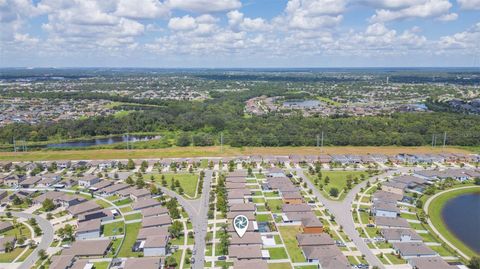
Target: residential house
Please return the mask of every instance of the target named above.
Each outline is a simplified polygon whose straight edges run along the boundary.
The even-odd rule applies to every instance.
[[[405,259],[409,259],[417,257],[431,257],[438,256],[438,254],[423,243],[421,242],[397,242],[392,244],[393,248],[401,257]]]
[[[75,217],[86,213],[100,210],[102,207],[97,204],[93,201],[87,201],[82,203],[71,206],[67,209],[68,212]]]
[[[158,200],[151,198],[142,198],[144,199],[139,199],[135,201],[132,205],[132,209],[135,210],[141,210],[152,207],[157,207],[161,206],[161,204]]]
[[[9,221],[1,221],[0,224],[0,233],[3,233],[12,229],[13,229],[13,226],[11,222]]]
[[[147,217],[142,219],[142,228],[156,227],[169,226],[171,225],[172,221],[169,215],[162,215],[160,216],[155,216]]]
[[[98,176],[92,175],[88,175],[83,177],[78,180],[78,185],[85,188],[89,188],[95,184],[101,181],[101,180]]]
[[[414,269],[458,269],[459,267],[448,264],[443,258],[439,257],[419,257],[415,258],[411,258],[408,262],[412,267]]]
[[[400,211],[397,207],[396,204],[380,201],[375,201],[372,206],[371,210],[374,215],[378,217],[389,217],[393,218],[397,217],[400,213]]]
[[[143,257],[141,258],[129,258],[124,262],[123,269],[159,269],[163,268],[162,263],[160,258],[147,257]]]
[[[251,268],[260,269],[267,269],[269,268],[267,262],[264,260],[259,259],[256,259],[252,260],[236,260],[233,265],[233,269],[253,269]]]
[[[255,245],[251,246],[229,246],[228,250],[229,256],[230,258],[240,260],[251,260],[262,259],[263,257],[262,251],[262,247],[258,245]]]
[[[79,222],[78,225],[75,236],[77,240],[83,240],[87,239],[98,238],[100,237],[101,227],[101,220],[99,219],[94,219],[92,220]]]
[[[100,240],[82,240],[74,241],[70,247],[63,250],[62,255],[72,255],[82,257],[102,257],[106,255],[111,245],[112,241],[109,239],[104,239]]]
[[[404,219],[399,217],[394,218],[386,217],[376,217],[375,219],[375,223],[377,227],[382,228],[410,228],[410,226],[408,222]]]

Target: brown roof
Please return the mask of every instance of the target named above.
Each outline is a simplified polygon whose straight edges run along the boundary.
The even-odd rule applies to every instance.
[[[247,184],[243,183],[227,182],[226,183],[226,189],[245,189]]]
[[[51,263],[49,267],[51,269],[64,269],[72,265],[74,261],[74,255],[56,255],[51,257]]]
[[[402,236],[410,236],[412,241],[413,240],[422,240],[422,237],[417,234],[414,230],[410,229],[409,229],[408,229],[388,228],[390,229],[381,229],[382,234],[386,240],[400,240]]]
[[[153,236],[150,236],[146,238],[144,248],[155,248],[166,247],[167,244],[169,240],[169,236],[167,235],[157,235]]]
[[[412,266],[416,269],[453,269],[458,267],[450,265],[447,262],[440,257],[415,257],[417,258],[413,258],[409,261]]]
[[[143,217],[156,216],[161,215],[168,214],[168,210],[166,207],[160,206],[155,206],[153,207],[145,208],[141,210],[141,213]]]
[[[268,265],[266,261],[265,260],[257,259],[255,260],[238,260],[234,262],[233,269],[268,269]]]
[[[13,228],[13,226],[11,222],[9,221],[1,221],[0,224],[0,231],[3,231],[4,230]]]
[[[143,199],[138,199],[138,200],[134,202],[132,206],[133,210],[139,210],[150,207],[159,206],[161,205],[161,203],[155,199],[151,198],[141,198]]]
[[[320,233],[316,234],[299,234],[296,236],[298,243],[299,246],[313,246],[328,245],[332,245],[336,243],[334,241],[328,234],[324,233]]]
[[[396,243],[392,243],[393,248],[398,251],[399,251],[402,256],[409,256],[428,255],[434,255],[437,253],[431,249],[426,245],[422,242],[394,242]]]
[[[101,191],[107,193],[113,193],[118,191],[124,189],[128,188],[129,186],[128,184],[120,183],[119,184],[115,184],[102,189]]]
[[[228,212],[227,215],[227,219],[233,220],[237,215],[243,215],[248,218],[247,219],[251,221],[255,220],[255,217],[254,212]]]
[[[88,232],[93,231],[100,230],[101,226],[101,222],[100,219],[96,219],[88,221],[80,222],[78,224],[77,232]]]
[[[159,216],[153,216],[145,218],[143,218],[142,223],[142,228],[149,227],[162,226],[166,225],[170,225],[172,220],[171,220],[170,216],[166,215],[163,215]]]
[[[73,215],[77,215],[82,214],[87,212],[96,211],[102,209],[102,207],[95,203],[96,202],[89,200],[91,201],[84,202],[76,205],[70,206],[67,210]]]
[[[254,212],[255,210],[255,204],[253,203],[240,203],[238,204],[233,204],[229,207],[229,211],[232,212],[242,212],[249,211]]]
[[[148,237],[152,236],[165,235],[165,236],[169,234],[168,229],[168,227],[164,227],[166,226],[162,227],[157,227],[141,228],[137,236],[137,239],[142,240],[147,238]]]
[[[289,192],[285,193],[282,193],[283,200],[284,199],[303,199],[303,198],[300,193],[296,192]]]
[[[375,224],[378,226],[390,227],[409,228],[410,226],[408,222],[405,219],[397,217],[398,218],[382,217],[376,217],[375,220]]]
[[[161,259],[157,257],[158,258],[152,257],[144,257],[142,258],[128,258],[125,262],[124,269],[160,269],[162,264],[161,263]]]
[[[310,206],[304,203],[300,204],[283,204],[282,207],[282,212],[309,212],[313,209]]]
[[[262,257],[261,245],[247,246],[234,246],[230,245],[228,249],[229,257],[233,258],[242,259],[261,259]]]
[[[303,252],[307,259],[314,259],[319,260],[322,269],[338,269],[351,268],[350,264],[347,259],[336,245],[325,245],[323,246],[308,246],[302,247]]]
[[[111,239],[107,239],[103,240],[81,240],[73,242],[70,248],[64,250],[62,254],[68,255],[83,256],[103,256],[108,249],[111,243]]]
[[[245,177],[243,178],[247,177],[247,172],[243,170],[236,170],[238,171],[229,172],[227,176],[228,177]]]
[[[247,232],[243,235],[244,236],[240,238],[237,233],[230,233],[231,238],[230,240],[230,244],[231,246],[236,245],[262,245],[262,241],[260,233],[256,232]]]
[[[98,182],[92,185],[90,188],[94,188],[95,189],[100,190],[109,186],[113,185],[114,182],[109,180],[104,180],[99,182]]]

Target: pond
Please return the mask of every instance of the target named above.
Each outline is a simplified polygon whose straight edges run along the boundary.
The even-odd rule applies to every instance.
[[[127,142],[132,142],[132,143],[140,141],[147,141],[161,138],[159,137],[161,136],[133,135],[128,136],[124,135],[125,136],[115,136],[104,138],[87,139],[83,140],[69,141],[58,143],[53,143],[45,145],[48,148],[74,148],[94,146],[101,145],[107,145],[116,143]]]
[[[471,193],[469,194],[461,195],[452,199],[447,202],[442,210],[442,217],[448,229],[459,239],[466,245],[478,253],[480,253],[480,193]]]

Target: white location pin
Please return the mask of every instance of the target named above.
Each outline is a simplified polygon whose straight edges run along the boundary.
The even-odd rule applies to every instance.
[[[234,218],[233,223],[233,225],[235,229],[235,230],[240,238],[246,233],[248,227],[249,221],[247,217],[243,215],[238,215]]]

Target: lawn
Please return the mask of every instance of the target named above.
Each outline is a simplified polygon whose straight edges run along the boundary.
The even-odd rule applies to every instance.
[[[127,199],[123,199],[115,202],[113,203],[117,206],[121,206],[126,205],[131,203],[133,201],[129,198],[125,198]]]
[[[395,255],[393,255],[389,253],[387,254],[383,254],[388,257],[388,258],[392,263],[393,264],[405,264],[406,262],[406,261],[400,258]]]
[[[329,195],[327,195],[331,189],[335,187],[340,193],[346,186],[347,176],[351,175],[353,179],[357,177],[360,183],[360,175],[363,174],[367,177],[368,176],[365,172],[361,171],[322,171],[322,184],[324,184],[324,192],[321,193],[328,198],[333,198]],[[307,177],[313,182],[317,175],[311,175],[306,172]],[[324,179],[328,176],[330,180],[326,186]],[[339,199],[341,200],[346,195],[341,195]]]
[[[190,196],[186,198],[192,198],[196,196],[196,190],[199,178],[198,174],[194,173],[183,173],[173,174],[169,173],[171,174],[154,174],[155,181],[160,184],[161,182],[161,176],[164,175],[167,182],[167,187],[170,188],[171,186],[171,179],[174,178],[174,179],[179,181],[180,182],[180,186],[184,189],[184,194]],[[178,193],[178,187],[174,190]]]
[[[272,213],[281,213],[282,206],[283,204],[283,200],[279,199],[270,199],[266,201],[269,208]]]
[[[136,240],[139,230],[141,226],[141,223],[131,223],[126,225],[126,232],[123,244],[122,244],[118,257],[138,257],[139,253],[132,252],[131,250]]]
[[[31,237],[31,233],[30,229],[25,226],[24,224],[20,223],[19,228],[11,229],[1,234],[1,235],[5,236],[9,236],[20,237],[22,236],[28,239],[32,238]]]
[[[0,263],[7,263],[11,262],[19,255],[21,254],[24,249],[25,248],[15,248],[12,252],[6,253],[1,253],[0,256]]]
[[[123,234],[124,224],[124,222],[122,221],[116,221],[118,222],[114,222],[103,225],[103,232],[104,236],[108,236],[119,235]]]
[[[24,261],[33,251],[35,249],[30,248],[16,261],[20,262]]]
[[[96,262],[94,263],[95,269],[108,269],[109,263],[110,262]]]
[[[108,208],[113,206],[109,203],[105,201],[100,199],[96,199],[95,202],[95,203],[104,208]]]
[[[284,248],[282,247],[278,247],[280,248],[268,248],[269,253],[270,255],[270,259],[274,260],[277,259],[287,259],[288,257],[288,256]]]
[[[272,221],[272,219],[270,215],[271,214],[257,214],[256,217],[256,221],[259,222],[265,222]]]
[[[269,269],[292,269],[291,265],[289,264],[291,263],[269,263],[268,266]]]
[[[125,221],[140,219],[142,218],[142,217],[141,213],[135,213],[133,214],[125,215]]]
[[[471,257],[476,255],[475,251],[471,249],[463,243],[449,231],[446,225],[443,221],[442,216],[442,210],[448,200],[452,199],[460,195],[469,193],[480,192],[480,187],[473,187],[456,190],[451,191],[440,195],[433,199],[430,204],[428,210],[428,214],[433,224],[440,233],[450,242],[467,255]]]
[[[301,231],[300,226],[279,226],[279,231],[283,240],[292,262],[305,262],[306,260],[302,252],[298,246],[298,242],[296,239],[296,235],[300,233],[301,233]]]

